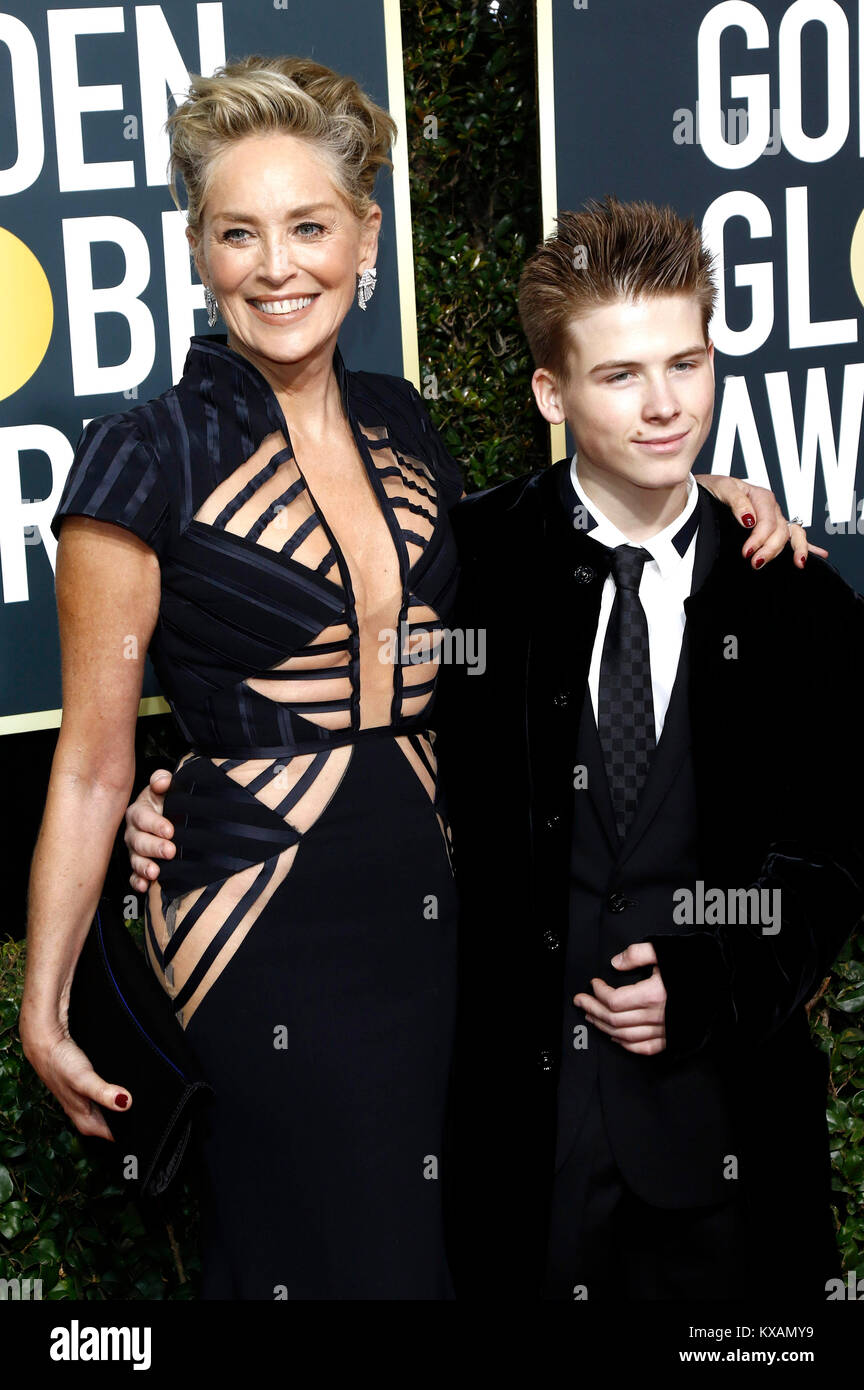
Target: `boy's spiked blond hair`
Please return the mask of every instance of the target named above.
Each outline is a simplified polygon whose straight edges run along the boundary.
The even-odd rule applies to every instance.
[[[660,207],[647,202],[622,203],[612,194],[600,201],[590,200],[580,212],[559,212],[556,231],[527,260],[519,282],[519,314],[535,363],[566,383],[572,322],[588,311],[622,298],[669,294],[691,295],[700,303],[705,341],[716,296],[711,256],[693,219],[683,219],[670,207]]]

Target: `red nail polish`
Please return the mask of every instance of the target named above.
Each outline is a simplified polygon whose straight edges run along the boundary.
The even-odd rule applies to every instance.
[[[749,528],[752,528],[756,524],[754,515],[748,513],[743,516],[742,519],[743,524]]]
[[[801,567],[803,568],[806,562],[808,557],[807,553],[806,553],[802,556],[801,561]]]
[[[753,553],[753,548],[751,545],[744,553],[744,558],[749,558]]]
[[[125,1109],[128,1103],[128,1098],[125,1094],[119,1093],[115,1097],[115,1103],[120,1109]]]
[[[755,563],[754,568],[758,569],[765,563],[764,559],[760,558]]]

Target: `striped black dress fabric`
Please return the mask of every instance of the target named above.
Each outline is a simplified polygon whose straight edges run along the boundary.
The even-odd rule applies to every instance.
[[[293,453],[287,424],[273,388],[253,364],[219,337],[194,337],[179,384],[152,401],[90,422],[83,432],[51,529],[59,536],[63,516],[84,515],[129,529],[155,551],[160,563],[162,598],[149,656],[188,748],[176,766],[164,810],[175,826],[176,857],[162,862],[145,907],[148,956],[217,1091],[205,1157],[205,1298],[304,1297],[449,1297],[436,1183],[423,1178],[424,1160],[439,1154],[455,988],[455,903],[447,826],[428,723],[442,638],[454,599],[458,567],[447,513],[463,492],[460,471],[430,423],[416,388],[399,378],[348,370],[337,347],[333,366],[358,457],[388,528],[399,566],[385,718],[367,718],[368,638],[350,567]],[[250,1150],[267,1155],[255,1171],[256,1194],[238,1196],[231,1172],[250,1172]]]

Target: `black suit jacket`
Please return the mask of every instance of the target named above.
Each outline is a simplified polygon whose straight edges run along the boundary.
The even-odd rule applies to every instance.
[[[864,828],[855,752],[864,665],[864,602],[829,565],[811,556],[804,573],[795,570],[789,550],[757,573],[741,556],[742,531],[729,510],[705,495],[717,553],[709,574],[685,603],[691,661],[687,695],[698,800],[698,831],[706,884],[781,889],[783,926],[775,937],[742,927],[698,927],[651,933],[667,992],[667,1053],[674,1060],[709,1049],[733,1099],[748,1192],[766,1259],[800,1282],[834,1272],[827,1213],[829,1174],[825,1119],[826,1061],[812,1046],[804,1008],[864,909]],[[441,672],[437,716],[440,765],[454,837],[456,872],[462,900],[460,1021],[457,1040],[448,1201],[457,1290],[462,1296],[536,1293],[542,1278],[554,1166],[563,997],[563,936],[567,929],[577,735],[609,552],[572,523],[562,500],[566,459],[552,468],[469,498],[452,512],[462,574],[454,624],[486,631],[486,668],[482,675],[451,666]],[[662,795],[636,813],[644,821],[662,805]]]
[[[740,1186],[735,1135],[723,1073],[708,1048],[681,1057],[668,1048],[650,1059],[625,1049],[599,1029],[588,1027],[573,1002],[575,993],[592,993],[595,975],[616,987],[651,974],[649,965],[624,974],[611,967],[613,955],[672,926],[681,889],[692,892],[705,875],[697,823],[698,799],[689,715],[689,635],[685,632],[666,716],[633,820],[623,840],[619,840],[591,698],[583,696],[576,755],[580,774],[575,780],[568,932],[560,947],[550,940],[548,948],[565,951],[562,1034],[559,1057],[556,1170],[578,1142],[589,1108],[602,1107],[604,1126],[615,1162],[629,1188],[650,1205],[665,1208],[690,1208],[727,1200]],[[692,519],[697,528],[691,590],[700,588],[717,558],[717,540],[707,493],[699,492]],[[566,504],[573,505],[569,479],[561,472]]]

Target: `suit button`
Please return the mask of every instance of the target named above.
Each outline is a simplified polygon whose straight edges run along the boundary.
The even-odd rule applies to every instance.
[[[545,823],[547,830],[551,831],[557,828],[561,821],[559,813],[548,816]]]
[[[560,940],[557,934],[548,929],[543,936],[543,943],[550,952],[556,952],[560,946]]]
[[[569,695],[565,692],[558,692],[553,698],[553,705],[558,709],[566,709],[569,704]]]
[[[547,1072],[552,1070],[554,1062],[554,1058],[552,1052],[548,1050],[541,1050],[538,1055],[537,1060],[538,1065],[542,1071]]]
[[[628,904],[627,899],[618,893],[612,893],[607,900],[607,906],[610,911],[614,913],[619,913],[624,911]]]
[[[595,578],[595,572],[592,567],[585,565],[579,565],[574,572],[574,577],[578,583],[584,584],[591,583]]]

